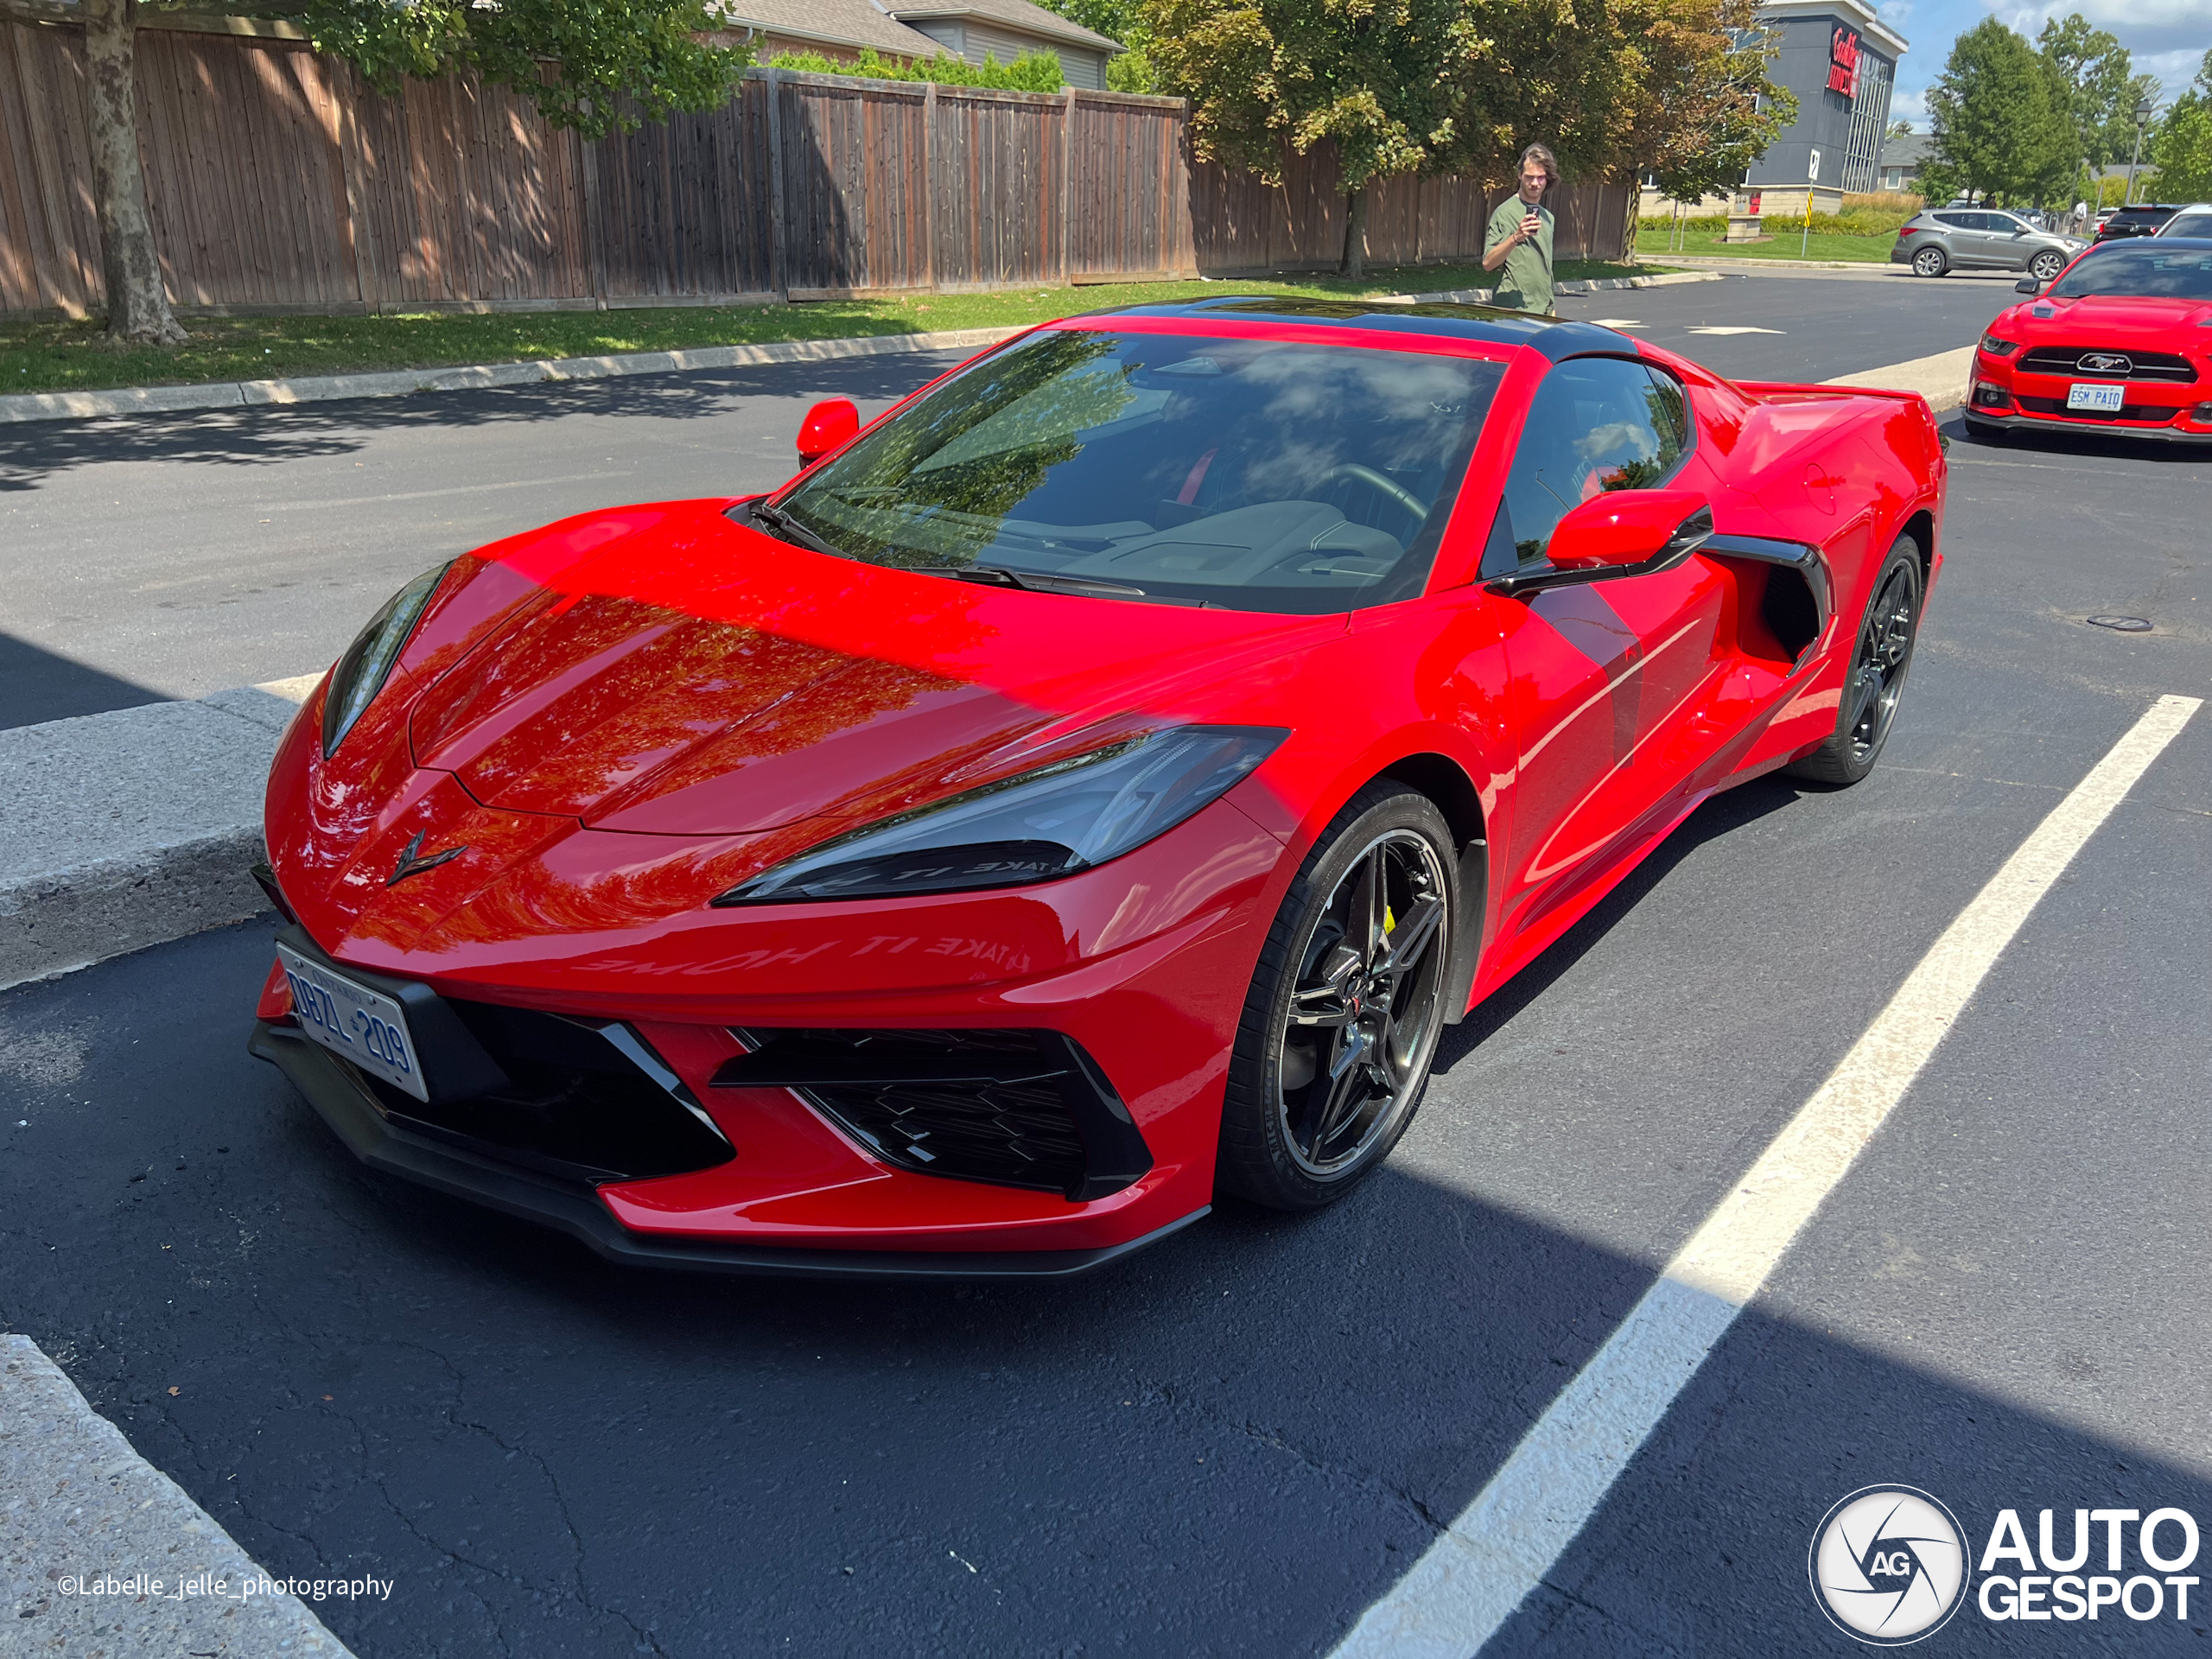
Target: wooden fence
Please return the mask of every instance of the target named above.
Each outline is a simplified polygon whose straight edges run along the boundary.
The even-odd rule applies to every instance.
[[[590,143],[547,127],[525,99],[461,78],[407,83],[396,99],[377,96],[345,65],[290,41],[149,28],[139,35],[140,136],[156,230],[172,302],[186,310],[332,312],[623,306],[941,290],[1333,266],[1342,246],[1344,204],[1328,153],[1294,159],[1281,188],[1192,160],[1181,102],[1077,90],[1051,96],[752,71],[721,109]],[[101,270],[84,113],[82,35],[67,24],[0,20],[0,313],[84,315],[101,308]],[[1369,216],[1369,258],[1382,265],[1478,257],[1492,194],[1461,180],[1397,181],[1379,187]],[[1560,257],[1622,257],[1635,199],[1630,186],[1584,186],[1555,192]]]

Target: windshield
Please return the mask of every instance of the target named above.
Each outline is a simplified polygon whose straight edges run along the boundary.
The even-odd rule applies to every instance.
[[[1371,606],[1420,592],[1503,365],[1503,362],[1398,350],[1203,336],[1060,330],[1037,333],[976,364],[810,474],[776,505],[810,539],[843,556],[881,564],[977,575],[994,570],[1052,591],[1209,604],[1243,610],[1316,613]]]
[[[2170,237],[2212,237],[2212,213],[2177,216],[2164,227],[2161,234]]]
[[[2072,266],[2050,291],[2050,298],[2072,299],[2094,296],[2161,297],[2185,300],[2212,300],[2212,249],[2175,245],[2158,238],[2129,245],[2107,245],[2085,255]]]

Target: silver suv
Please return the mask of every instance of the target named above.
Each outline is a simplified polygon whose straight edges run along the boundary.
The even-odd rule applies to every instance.
[[[2212,202],[2185,205],[2155,233],[2159,236],[2203,238],[2212,236]]]
[[[1953,270],[2024,270],[2044,283],[2055,278],[2088,244],[2080,239],[2037,230],[2015,214],[1995,209],[1950,207],[1921,211],[1900,227],[1889,262],[1910,266],[1916,276],[1936,278]]]

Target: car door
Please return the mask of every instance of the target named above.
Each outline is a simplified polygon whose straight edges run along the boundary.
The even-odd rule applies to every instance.
[[[1947,226],[1954,264],[1964,266],[1986,266],[1995,261],[1989,226],[1991,216],[1982,212],[1961,210],[1937,214],[1938,219]]]
[[[2042,245],[2031,236],[2029,226],[2009,213],[1987,213],[1982,215],[1987,226],[1986,245],[1990,262],[2016,270],[2024,269],[2030,258]]]
[[[1520,747],[1512,810],[1512,851],[1497,874],[1504,886],[1501,913],[1505,931],[1521,931],[1575,895],[1651,827],[1646,821],[1695,758],[1677,753],[1679,734],[1712,673],[1724,586],[1711,565],[1694,558],[1673,569],[1526,592],[1503,601],[1502,620],[1508,683],[1506,702]],[[1681,467],[1694,430],[1682,387],[1667,374],[1635,359],[1583,357],[1554,365],[1535,394],[1510,473],[1483,573],[1488,578],[1544,562],[1552,530],[1568,510],[1605,490],[1660,486]]]

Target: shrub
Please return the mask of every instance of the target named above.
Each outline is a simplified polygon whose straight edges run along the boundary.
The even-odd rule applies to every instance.
[[[1058,56],[1048,52],[1025,52],[1010,63],[1001,64],[990,54],[981,67],[943,54],[912,60],[887,57],[867,47],[855,61],[837,60],[817,53],[786,53],[772,59],[769,67],[809,73],[1048,93],[1062,91],[1064,78]]]

